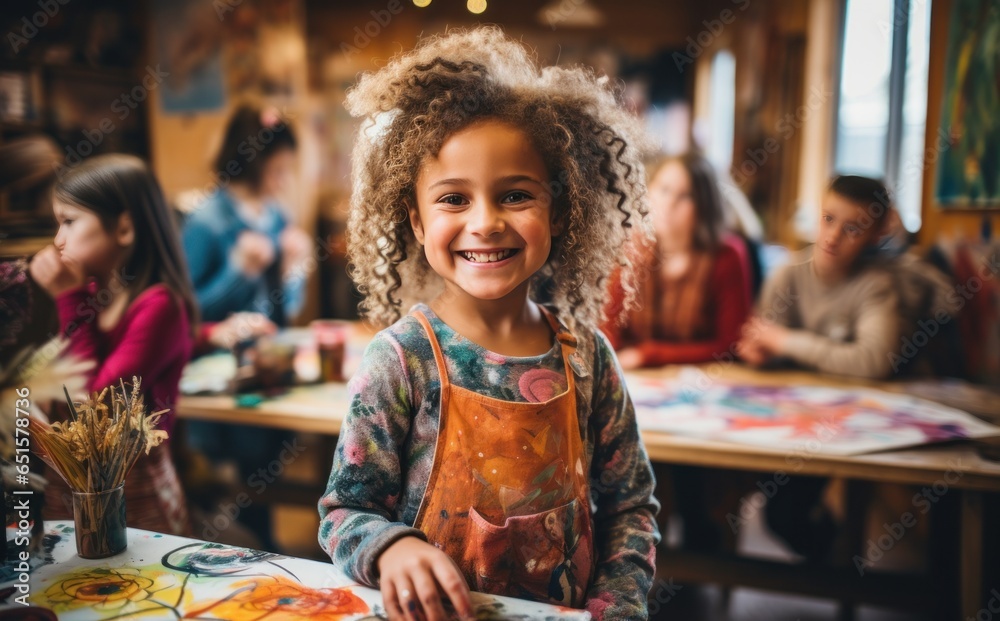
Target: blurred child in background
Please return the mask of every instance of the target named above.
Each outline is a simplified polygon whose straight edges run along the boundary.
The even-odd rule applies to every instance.
[[[797,253],[766,282],[754,320],[748,323],[738,347],[738,354],[750,364],[763,365],[781,357],[815,371],[870,379],[885,379],[892,371],[892,354],[898,349],[903,317],[891,264],[878,255],[878,244],[889,218],[891,204],[887,189],[878,180],[857,176],[840,176],[833,180],[822,203],[816,244]],[[837,531],[836,523],[821,498],[828,479],[813,477],[794,477],[767,503],[766,522],[793,550],[809,559],[820,560],[828,555]]]
[[[741,239],[724,231],[724,205],[715,173],[710,162],[700,155],[691,153],[664,160],[652,169],[648,191],[651,217],[656,235],[656,244],[639,259],[643,276],[637,297],[638,307],[623,318],[621,310],[623,291],[617,279],[613,279],[607,313],[609,319],[604,328],[617,350],[620,363],[626,369],[671,364],[709,362],[729,351],[737,341],[750,309],[750,282],[746,248]]]
[[[53,244],[36,253],[30,264],[30,275],[56,302],[62,332],[70,339],[70,353],[96,364],[87,374],[86,390],[95,392],[120,381],[131,382],[133,376],[140,377],[148,410],[168,409],[158,424],[168,432],[172,429],[181,373],[190,356],[198,313],[178,234],[157,180],[144,161],[129,155],[95,156],[68,170],[56,183],[53,195],[53,208],[59,227]],[[169,440],[140,458],[128,476],[125,488],[129,526],[186,535],[190,529],[185,498],[171,457]],[[45,519],[63,519],[73,515],[68,488],[60,477],[50,472]]]

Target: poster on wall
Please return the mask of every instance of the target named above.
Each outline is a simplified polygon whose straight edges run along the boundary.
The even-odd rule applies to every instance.
[[[947,148],[943,150],[938,162],[936,200],[944,208],[1000,209],[1000,87],[997,70],[1000,65],[1000,4],[994,0],[955,0],[951,10],[940,133],[949,138]]]

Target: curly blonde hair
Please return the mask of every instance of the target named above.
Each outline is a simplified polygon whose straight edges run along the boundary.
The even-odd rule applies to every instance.
[[[408,204],[415,204],[415,180],[426,157],[435,157],[448,137],[475,123],[493,119],[522,129],[542,157],[548,170],[554,218],[564,222],[563,233],[554,238],[548,262],[531,279],[532,296],[545,295],[567,325],[597,326],[603,319],[606,280],[620,265],[627,309],[635,297],[633,256],[628,247],[653,239],[645,202],[645,178],[642,161],[646,143],[637,120],[620,107],[609,84],[583,68],[548,67],[540,70],[524,46],[495,27],[482,27],[424,39],[414,50],[394,58],[382,70],[364,75],[348,94],[345,106],[353,116],[364,119],[353,152],[353,189],[348,227],[348,249],[351,275],[365,297],[360,307],[364,315],[379,326],[397,321],[403,304],[429,299],[443,284],[430,268],[408,221]]]

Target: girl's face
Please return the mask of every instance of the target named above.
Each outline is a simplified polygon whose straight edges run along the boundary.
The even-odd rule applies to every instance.
[[[848,273],[865,248],[876,243],[880,234],[879,227],[873,223],[873,219],[866,213],[866,206],[833,192],[828,192],[822,202],[818,234],[813,253],[813,262],[818,274],[828,276],[841,276]]]
[[[672,248],[689,248],[692,242],[696,224],[696,208],[692,193],[691,179],[684,165],[676,161],[670,161],[663,165],[655,175],[649,185],[649,199],[653,224],[658,239]]]
[[[409,211],[411,225],[432,269],[443,278],[449,291],[482,300],[499,300],[511,294],[526,296],[528,281],[548,260],[553,238],[561,229],[552,222],[552,196],[548,189],[549,176],[542,158],[521,129],[496,121],[485,121],[459,131],[445,141],[436,158],[426,158],[416,179],[416,204]]]
[[[54,240],[54,244],[64,262],[74,262],[79,264],[88,276],[104,276],[114,270],[131,240],[132,232],[131,221],[128,216],[120,216],[118,230],[112,231],[106,230],[95,212],[73,203],[63,201],[57,198],[53,203],[53,210],[59,226]]]
[[[269,157],[262,167],[262,174],[260,186],[261,195],[273,198],[280,198],[295,184],[296,163],[296,152],[289,148],[283,148]]]

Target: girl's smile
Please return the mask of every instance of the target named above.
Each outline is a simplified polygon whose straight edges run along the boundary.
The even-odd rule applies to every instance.
[[[487,249],[462,250],[457,253],[468,262],[478,264],[477,267],[497,267],[503,265],[517,253],[519,249],[515,248],[497,249]]]
[[[457,132],[445,141],[437,156],[428,158],[422,166],[416,182],[416,204],[409,211],[411,225],[432,269],[443,278],[448,292],[481,300],[500,300],[511,294],[526,297],[528,280],[548,261],[553,235],[559,234],[552,222],[551,194],[548,190],[549,175],[544,162],[523,131],[507,124],[492,120],[481,122]]]

